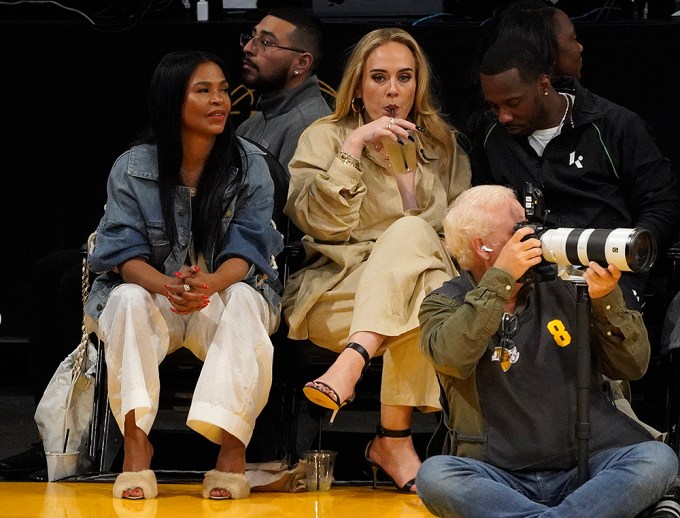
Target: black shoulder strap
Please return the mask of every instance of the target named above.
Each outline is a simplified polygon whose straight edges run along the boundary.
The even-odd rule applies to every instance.
[[[288,223],[288,219],[283,212],[287,199],[290,176],[286,168],[283,167],[275,156],[268,150],[258,143],[245,137],[240,137],[260,150],[264,155],[265,160],[268,166],[271,177],[274,184],[274,208],[272,218],[280,232],[285,235]]]
[[[466,294],[474,288],[474,284],[468,271],[463,271],[459,277],[456,277],[447,281],[440,287],[432,291],[432,293],[437,293],[445,296],[460,303],[464,299]]]

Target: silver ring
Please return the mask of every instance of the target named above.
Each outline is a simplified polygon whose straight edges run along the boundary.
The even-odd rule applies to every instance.
[[[183,287],[184,292],[188,292],[191,291],[191,286],[187,284],[184,284]]]

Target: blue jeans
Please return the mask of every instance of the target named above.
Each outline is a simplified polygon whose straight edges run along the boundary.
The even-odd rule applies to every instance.
[[[494,518],[503,517],[583,517],[614,518],[633,517],[659,499],[677,476],[678,460],[674,451],[663,442],[651,441],[627,447],[607,450],[591,456],[589,462],[590,480],[577,488],[577,468],[566,471],[509,472],[473,459],[443,455],[429,458],[421,465],[416,482],[417,492],[428,509],[438,517]]]

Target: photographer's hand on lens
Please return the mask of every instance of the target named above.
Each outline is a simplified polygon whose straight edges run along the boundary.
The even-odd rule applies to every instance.
[[[610,264],[606,269],[592,260],[583,274],[583,278],[587,284],[589,295],[591,299],[601,298],[611,293],[616,286],[621,276],[620,270],[615,266]]]
[[[506,271],[516,279],[520,278],[530,267],[539,264],[542,256],[541,245],[540,241],[535,238],[523,239],[534,232],[532,228],[528,227],[522,227],[516,231],[513,236],[506,242],[492,266]]]

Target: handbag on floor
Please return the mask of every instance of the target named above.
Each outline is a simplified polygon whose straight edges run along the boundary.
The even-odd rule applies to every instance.
[[[78,347],[62,361],[50,381],[36,409],[34,418],[46,453],[79,452],[79,457],[75,474],[80,474],[90,470],[91,462],[88,452],[89,429],[92,417],[97,361],[97,350],[89,338],[85,324],[85,315],[83,310],[82,338]],[[89,274],[86,256],[84,257],[82,268],[82,298],[84,307],[89,291]]]

